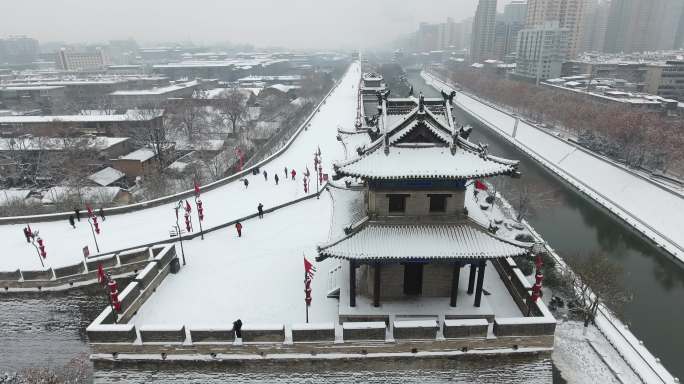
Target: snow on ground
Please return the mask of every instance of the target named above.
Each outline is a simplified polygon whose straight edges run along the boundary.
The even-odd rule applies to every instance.
[[[196,239],[184,243],[187,264],[177,275],[169,275],[132,320],[137,326],[147,324],[201,326],[231,325],[238,317],[246,324],[300,323],[305,321],[303,254],[312,262],[316,255],[316,245],[327,240],[331,217],[332,201],[326,193],[319,199],[311,199],[265,215],[263,219],[252,219],[243,222],[243,236],[238,237],[234,228],[217,231],[205,236],[205,240]],[[337,299],[327,299],[327,272],[336,260],[327,260],[316,264],[317,272],[312,282],[313,300],[310,310],[310,322],[335,321],[337,313]]]
[[[580,182],[580,189],[619,211],[621,216],[628,216],[627,221],[638,229],[648,233],[661,243],[672,243],[668,248],[679,258],[684,260],[684,232],[680,228],[681,212],[684,212],[684,198],[640,177],[610,162],[599,159],[571,144],[549,134],[520,120],[515,141],[540,158]],[[461,106],[507,136],[512,136],[515,118],[480,101],[459,92],[455,101]],[[438,83],[435,78],[425,78],[430,83]]]
[[[640,383],[641,381],[632,370],[618,354],[616,350],[610,345],[596,327],[590,326],[587,331],[587,337],[583,336],[583,324],[575,321],[565,321],[557,324],[554,350],[552,356],[554,362],[567,382],[571,384],[578,383],[634,383]]]
[[[338,126],[350,131],[354,126],[360,70],[359,63],[354,63],[317,114],[313,117],[307,130],[302,131],[290,147],[283,153],[261,169],[268,172],[268,181],[264,180],[263,175],[247,176],[250,185],[246,189],[241,181],[235,181],[201,195],[205,210],[204,228],[257,212],[255,207],[261,202],[267,208],[303,196],[302,176],[306,166],[313,172],[313,154],[320,146],[323,162],[323,172],[332,173],[331,161],[345,159],[344,147],[335,139]],[[97,237],[101,252],[112,251],[149,242],[169,239],[169,232],[175,223],[174,204],[165,204],[160,206],[108,217],[101,227],[103,232]],[[47,266],[56,267],[72,264],[82,260],[82,248],[86,245],[95,250],[89,225],[82,217],[76,229],[72,229],[66,220],[50,222],[30,222],[32,229],[38,229],[46,244]],[[6,250],[0,257],[0,270],[29,269],[40,269],[40,264],[33,247],[25,241],[22,230],[23,224],[0,225],[0,237]],[[297,170],[296,182],[284,178],[284,167]],[[277,187],[272,178],[276,172],[280,178],[280,183]],[[194,226],[198,228],[196,215],[193,211]],[[312,179],[312,186],[315,192],[315,184]]]

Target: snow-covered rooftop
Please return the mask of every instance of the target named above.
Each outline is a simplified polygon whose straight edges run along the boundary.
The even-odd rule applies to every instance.
[[[163,87],[139,90],[121,90],[110,93],[110,96],[132,96],[155,95],[162,95],[185,89],[196,87],[200,82],[196,80],[187,82],[175,84]]]
[[[275,84],[270,86],[267,88],[272,88],[282,92],[285,93],[289,92],[290,90],[299,89],[300,87],[301,86],[289,85],[279,84]]]
[[[443,260],[510,257],[526,254],[528,249],[500,239],[471,224],[428,224],[420,225],[368,223],[355,233],[320,247],[319,256],[359,260],[417,260],[436,259]]]
[[[158,114],[144,113],[108,114],[109,115],[57,115],[35,116],[0,116],[0,124],[15,124],[38,123],[61,122],[114,122],[137,121],[148,121],[161,116],[163,111],[160,110]]]
[[[298,81],[302,79],[302,75],[286,75],[264,76],[259,76],[253,75],[238,79],[239,82],[254,82],[261,81],[259,82],[274,81]]]
[[[149,148],[141,148],[121,157],[118,159],[125,160],[135,160],[143,162],[152,158],[156,155],[153,150]]]
[[[107,186],[125,177],[124,173],[111,167],[107,167],[89,176],[88,175],[88,179],[102,186]]]
[[[122,189],[118,187],[86,187],[76,188],[60,186],[56,186],[51,188],[43,194],[42,204],[48,204],[60,201],[71,196],[77,196],[83,201],[95,202],[99,203],[112,202],[117,196]]]
[[[31,191],[26,189],[5,189],[0,191],[0,206],[5,205],[11,202],[19,200],[23,200],[27,198]]]
[[[346,163],[342,163],[336,170],[339,174],[368,179],[410,179],[429,178],[452,179],[469,179],[510,173],[515,170],[515,166],[484,158],[475,153],[459,147],[453,155],[449,147],[441,146],[391,146],[388,155],[380,148]]]
[[[22,151],[32,151],[36,150],[53,151],[65,150],[67,148],[79,147],[81,149],[103,150],[130,139],[126,137],[105,137],[99,136],[97,137],[85,137],[65,138],[43,137],[29,137],[7,138],[0,138],[0,151],[7,151],[11,150]]]

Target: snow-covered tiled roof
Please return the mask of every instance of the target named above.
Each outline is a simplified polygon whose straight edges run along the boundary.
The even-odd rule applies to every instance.
[[[397,145],[391,147],[387,155],[379,148],[365,155],[336,167],[336,171],[343,175],[368,179],[410,179],[429,178],[452,179],[467,179],[513,173],[516,168],[516,163],[507,164],[488,158],[459,147],[453,155],[447,146],[405,146]]]
[[[143,162],[148,160],[154,157],[155,153],[152,149],[148,148],[141,148],[126,155],[120,157],[119,159],[124,160],[135,160]]]
[[[384,224],[371,222],[365,225],[355,233],[333,242],[319,247],[319,258],[331,257],[354,260],[382,260],[387,261],[410,260],[444,260],[486,258],[501,258],[522,255],[528,252],[528,248],[507,242],[469,224],[426,224],[422,225],[408,224]]]
[[[89,176],[88,175],[88,179],[102,186],[108,186],[113,183],[125,177],[124,173],[118,170],[111,167],[107,167]]]

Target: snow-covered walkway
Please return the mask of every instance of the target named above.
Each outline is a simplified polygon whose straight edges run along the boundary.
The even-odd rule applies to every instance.
[[[596,156],[521,120],[519,124],[514,138],[515,117],[459,91],[455,102],[461,107],[507,139],[603,206],[610,210],[680,260],[684,262],[684,232],[680,227],[681,216],[684,211],[684,200],[681,196]],[[452,90],[450,86],[433,76],[423,73],[426,82],[439,89]]]
[[[327,241],[330,225],[332,204],[329,195],[325,192],[320,199],[310,199],[266,215],[261,219],[244,220],[242,237],[238,237],[234,228],[214,232],[205,236],[205,241],[195,239],[184,243],[187,263],[179,274],[169,275],[132,320],[137,325],[167,325],[184,324],[190,326],[210,326],[229,325],[239,317],[244,323],[259,324],[282,324],[303,323],[305,319],[303,254],[312,262],[316,256],[316,245]],[[337,315],[337,299],[327,299],[327,274],[335,260],[326,260],[316,264],[317,272],[312,284],[313,300],[310,309],[310,321],[315,322],[333,322]]]
[[[358,86],[361,73],[359,62],[354,62],[348,71],[311,121],[307,130],[303,130],[288,149],[260,169],[268,171],[268,181],[262,175],[248,176],[249,187],[245,188],[242,182],[236,181],[202,194],[202,199],[205,209],[205,228],[256,212],[257,205],[261,202],[266,208],[287,202],[304,195],[302,181],[303,174],[307,166],[313,173],[313,155],[319,146],[322,153],[323,173],[332,173],[331,161],[345,158],[344,148],[336,139],[336,131],[339,126],[351,131],[354,126]],[[107,252],[151,242],[169,239],[169,232],[175,224],[174,203],[109,217],[101,226],[103,232],[98,237],[101,252]],[[82,217],[76,229],[72,229],[66,220],[53,222],[31,222],[31,228],[39,231],[46,244],[47,257],[46,264],[52,268],[75,263],[83,259],[82,248],[88,245],[94,254],[95,248],[88,223]],[[24,240],[21,224],[0,225],[0,236],[4,249],[0,256],[0,270],[39,269],[40,265],[35,249]],[[297,169],[296,181],[284,178],[284,167]],[[277,187],[273,179],[276,172],[281,179]],[[194,226],[198,229],[196,212],[192,211]],[[311,184],[315,193],[315,180]]]

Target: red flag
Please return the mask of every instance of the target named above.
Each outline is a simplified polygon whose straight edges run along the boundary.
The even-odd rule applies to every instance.
[[[105,282],[106,278],[105,272],[103,267],[101,263],[100,265],[99,263],[97,272],[98,280],[99,283],[102,284]]]
[[[314,274],[316,271],[316,269],[312,263],[307,260],[305,256],[304,257],[304,262],[305,274],[307,278],[312,279]]]
[[[480,181],[481,180],[476,180],[475,183],[475,188],[479,190],[488,190],[488,189],[487,185]]]

